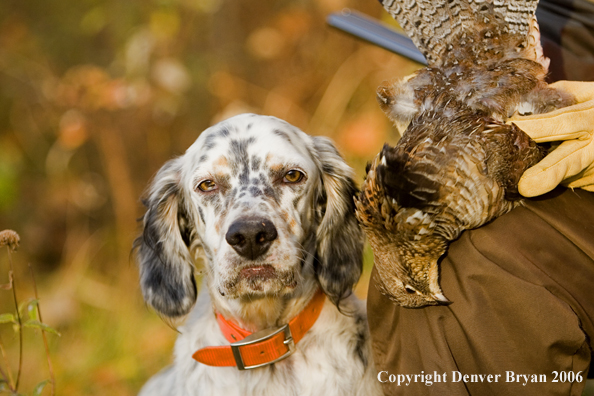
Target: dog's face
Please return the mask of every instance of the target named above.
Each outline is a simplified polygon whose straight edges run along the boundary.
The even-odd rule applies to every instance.
[[[268,118],[245,116],[206,130],[184,156],[183,186],[190,192],[191,205],[198,214],[197,233],[208,260],[211,287],[223,296],[235,298],[251,295],[284,294],[290,292],[299,284],[301,271],[306,257],[307,240],[316,224],[315,201],[321,190],[319,170],[311,153],[314,146],[312,138],[299,130],[275,118]]]
[[[152,184],[147,203],[143,234],[137,241],[142,287],[145,299],[162,314],[173,317],[187,313],[196,300],[196,288],[193,276],[193,263],[201,251],[206,258],[206,273],[211,291],[227,298],[255,297],[264,295],[281,296],[292,292],[307,277],[316,276],[327,295],[336,302],[355,284],[361,272],[362,235],[355,220],[353,198],[356,191],[350,169],[328,139],[310,136],[285,122],[275,118],[248,114],[234,117],[205,130],[184,155],[169,162],[160,170]]]

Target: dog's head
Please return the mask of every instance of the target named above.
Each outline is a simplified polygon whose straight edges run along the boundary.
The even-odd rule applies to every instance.
[[[351,290],[361,274],[362,235],[354,216],[353,196],[356,192],[351,170],[328,139],[310,136],[285,122],[273,117],[246,114],[231,118],[204,131],[184,155],[165,164],[155,177],[148,194],[143,233],[137,240],[142,290],[145,300],[164,316],[177,317],[188,313],[196,299],[194,264],[199,255],[204,255],[209,287],[226,298],[256,297],[269,295],[280,296],[292,293],[309,273],[315,273],[326,294],[336,303]]]

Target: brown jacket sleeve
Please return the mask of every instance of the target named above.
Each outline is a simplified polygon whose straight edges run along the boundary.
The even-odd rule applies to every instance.
[[[368,300],[368,315],[377,370],[387,395],[539,395],[582,395],[594,345],[594,193],[558,189],[538,199],[525,200],[524,205],[478,229],[464,232],[460,238],[450,245],[447,255],[441,263],[441,283],[444,293],[453,303],[447,306],[406,309],[395,305],[377,291],[374,272],[371,279]],[[432,385],[426,385],[421,377],[397,385],[398,374],[430,374]],[[583,381],[570,383],[565,378],[582,371]],[[514,376],[514,382],[508,382],[508,372],[528,376],[528,380]],[[478,375],[472,380],[471,374],[492,375],[490,383],[483,375],[483,383]],[[556,372],[563,373],[563,382],[554,382]],[[469,382],[455,381],[459,375],[468,375]],[[547,382],[530,382],[534,379]]]

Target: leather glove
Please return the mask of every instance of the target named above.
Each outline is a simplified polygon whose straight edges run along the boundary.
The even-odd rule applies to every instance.
[[[512,122],[525,132],[538,143],[545,142],[562,141],[562,143],[537,164],[526,171],[520,179],[518,187],[520,194],[527,197],[537,196],[552,190],[560,183],[571,188],[580,188],[590,191],[594,191],[594,82],[559,81],[549,86],[574,95],[578,104],[563,108],[544,114],[525,116],[515,116],[507,121]]]

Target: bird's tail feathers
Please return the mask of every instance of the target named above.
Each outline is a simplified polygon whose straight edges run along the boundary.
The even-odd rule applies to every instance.
[[[550,63],[550,59],[544,56],[543,49],[541,44],[540,35],[540,31],[538,23],[535,14],[530,21],[529,29],[527,33],[527,40],[526,57],[531,60],[532,60],[541,64],[546,72],[548,72]]]
[[[406,33],[425,56],[430,64],[434,64],[453,41],[462,31],[472,29],[477,22],[488,22],[495,16],[504,29],[510,33],[525,35],[530,31],[533,22],[538,0],[385,0],[380,0],[385,9],[395,18]]]

